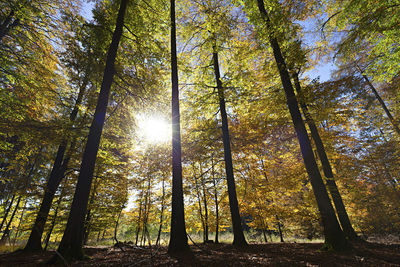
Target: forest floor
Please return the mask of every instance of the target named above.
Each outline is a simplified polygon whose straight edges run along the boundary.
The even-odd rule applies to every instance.
[[[127,245],[121,247],[86,247],[85,252],[91,258],[87,260],[71,262],[68,266],[400,266],[400,244],[389,245],[373,243],[355,243],[350,251],[342,253],[321,251],[322,243],[268,243],[266,244],[251,244],[246,248],[239,249],[227,244],[201,244],[191,246],[191,253],[173,256],[167,255],[167,247],[138,247]],[[40,266],[45,264],[56,252],[48,251],[40,253],[26,254],[19,251],[0,255],[0,266]]]

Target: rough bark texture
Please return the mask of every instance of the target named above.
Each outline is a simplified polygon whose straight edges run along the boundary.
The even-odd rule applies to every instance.
[[[94,170],[96,158],[99,146],[102,131],[105,119],[109,96],[114,74],[115,73],[114,66],[120,39],[123,31],[124,18],[128,0],[121,0],[115,29],[113,35],[111,44],[108,50],[106,63],[102,83],[94,116],[90,129],[86,145],[83,156],[75,192],[66,228],[63,237],[57,251],[67,260],[76,259],[82,259],[84,256],[82,248],[83,242],[83,237],[84,223]]]
[[[286,95],[287,103],[299,142],[301,151],[305,165],[313,190],[321,217],[325,238],[325,247],[337,250],[342,250],[347,248],[347,242],[344,234],[337,220],[336,215],[330,200],[317,165],[309,138],[303,121],[301,115],[287,68],[286,64],[281,52],[279,44],[271,28],[271,23],[264,5],[263,0],[257,0],[259,10],[269,32],[269,39],[280,75],[284,91]]]
[[[218,59],[218,52],[216,51],[216,47],[214,47],[213,56],[213,61],[214,69],[217,85],[220,109],[222,124],[222,133],[224,149],[224,155],[226,175],[228,190],[230,210],[231,214],[233,230],[234,236],[233,245],[238,246],[246,246],[247,244],[242,230],[241,221],[236,192],[234,176],[229,133],[227,116],[225,104],[224,92],[221,81],[220,76],[219,64]]]
[[[326,184],[329,191],[338,215],[339,220],[343,230],[347,238],[354,240],[358,239],[358,237],[354,230],[352,226],[346,210],[340,193],[336,184],[332,169],[323,144],[322,140],[320,136],[316,125],[310,113],[302,95],[301,87],[297,73],[293,73],[293,78],[296,90],[299,97],[300,105],[307,123],[310,129],[311,135],[315,143],[318,155],[322,165],[324,174],[326,178]]]
[[[189,250],[185,225],[183,192],[182,177],[181,146],[180,127],[179,95],[177,59],[176,42],[175,6],[175,0],[170,0],[170,7],[171,33],[171,65],[172,97],[172,170],[173,174],[172,181],[172,204],[171,223],[170,240],[168,248],[168,253],[175,253]]]

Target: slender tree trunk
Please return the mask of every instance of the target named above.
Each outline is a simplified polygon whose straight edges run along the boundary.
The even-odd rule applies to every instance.
[[[97,179],[95,179],[93,188],[91,191],[91,193],[89,201],[88,208],[85,220],[84,231],[83,229],[84,234],[83,243],[85,245],[87,245],[88,240],[90,232],[91,226],[91,209],[93,205],[94,200],[97,192],[97,188],[98,182],[97,184]]]
[[[340,193],[336,184],[332,169],[325,150],[322,140],[320,136],[316,125],[312,117],[304,100],[302,93],[301,87],[298,76],[298,73],[293,73],[293,78],[296,90],[299,97],[300,105],[307,123],[310,129],[311,135],[315,143],[318,155],[322,165],[324,174],[326,178],[326,184],[329,191],[331,195],[341,225],[344,233],[349,240],[354,240],[358,239],[358,237],[354,230],[352,226],[346,210]]]
[[[207,242],[209,241],[209,236],[208,217],[208,210],[206,193],[206,189],[203,175],[200,177],[201,181],[202,188],[203,194],[204,214],[204,222],[205,226],[204,231],[204,241]],[[203,172],[201,165],[200,166],[200,173],[204,173]]]
[[[0,226],[0,232],[3,226],[6,221],[6,219],[8,215],[8,214],[10,211],[15,198],[15,194],[13,194],[12,198],[9,204],[7,209],[6,210],[1,223]]]
[[[160,223],[158,232],[156,242],[156,246],[160,244],[161,233],[162,229],[163,221],[163,215],[165,203],[164,204],[165,198],[165,182],[163,178],[162,183],[162,193],[161,208],[160,219]]]
[[[137,225],[136,234],[135,244],[137,247],[138,241],[138,239],[141,227],[141,222],[142,206],[142,199],[140,200],[139,209],[139,213]]]
[[[384,110],[392,125],[399,136],[400,136],[400,129],[397,122],[396,121],[387,107],[385,103],[373,85],[370,81],[367,75],[363,74],[362,75],[362,76],[366,82],[373,92],[375,96],[379,102],[381,106]],[[361,69],[359,69],[359,70],[362,74]]]
[[[118,227],[120,218],[122,213],[123,207],[122,208],[119,213],[118,215],[114,229],[114,239],[116,243],[118,243],[117,234]]]
[[[8,237],[10,237],[9,233],[10,231],[9,229],[11,224],[13,220],[17,210],[18,210],[20,202],[22,196],[19,196],[17,200],[17,202],[12,214],[7,224],[2,236],[0,243],[2,243]]]
[[[227,184],[228,188],[229,202],[234,236],[233,245],[238,246],[246,246],[247,244],[243,232],[241,224],[241,220],[236,192],[234,176],[229,133],[228,122],[225,104],[224,91],[220,77],[220,74],[218,58],[218,53],[215,45],[213,48],[213,60],[214,70],[217,86],[219,101],[222,124],[222,130],[224,150],[224,154],[226,174]]]
[[[42,250],[41,241],[44,229],[54,196],[63,177],[65,169],[69,161],[69,156],[64,159],[64,163],[63,160],[64,154],[67,146],[67,142],[65,139],[60,145],[58,149],[54,163],[47,183],[42,201],[34,224],[31,231],[30,236],[26,245],[24,249],[26,251],[37,251]],[[72,153],[71,148],[69,153]]]
[[[27,200],[25,200],[21,214],[17,228],[13,242],[13,246],[15,246],[15,244],[18,238],[19,237],[21,224],[25,213],[26,208]]]
[[[278,229],[280,237],[280,242],[282,242],[283,244],[284,240],[283,237],[282,226],[280,222],[280,220],[278,216],[276,216]]]
[[[199,209],[200,218],[202,223],[203,233],[203,242],[207,241],[206,240],[205,237],[205,223],[202,210],[201,199],[198,183],[197,178],[195,172],[194,174],[195,184],[196,188],[196,192],[198,200],[198,211]],[[193,165],[193,173],[195,168]]]
[[[216,183],[215,178],[215,173],[213,157],[210,159],[212,160],[211,165],[212,163],[212,176],[214,191],[214,199],[216,216],[216,220],[215,239],[215,244],[218,244],[219,242],[218,236],[219,234],[219,218],[218,199],[218,195]]]
[[[175,7],[175,0],[170,0],[170,7],[171,31],[171,67],[172,71],[171,75],[172,85],[172,166],[173,175],[172,182],[172,204],[171,223],[170,240],[168,248],[168,253],[175,253],[189,250],[185,225],[183,192],[182,177],[181,147],[180,124],[179,97],[177,60],[176,41]]]
[[[293,121],[294,126],[299,142],[306,169],[309,177],[321,216],[325,238],[325,247],[337,250],[342,250],[347,248],[347,242],[344,234],[337,220],[336,215],[330,200],[321,176],[315,159],[310,141],[303,121],[301,115],[287,68],[285,61],[282,55],[278,41],[274,35],[269,17],[264,5],[263,0],[257,0],[259,10],[269,32],[269,39],[278,68],[287,100],[287,104]]]
[[[82,247],[83,243],[83,233],[84,223],[91,186],[96,158],[98,150],[102,131],[104,124],[110,91],[115,71],[114,66],[118,48],[123,29],[125,12],[127,6],[128,0],[121,0],[115,29],[113,35],[111,44],[108,50],[106,64],[99,96],[93,120],[90,129],[86,145],[83,156],[75,192],[66,228],[62,239],[58,248],[58,252],[67,260],[78,259],[82,259],[84,255]]]
[[[47,249],[51,235],[54,229],[56,221],[58,215],[58,211],[62,201],[63,195],[63,189],[62,192],[61,191],[60,196],[57,202],[56,209],[55,209],[53,218],[51,222],[50,228],[47,234],[44,244],[45,244],[44,249],[44,250],[48,250]]]
[[[67,139],[64,139],[59,146],[57,152],[48,181],[47,182],[43,198],[34,224],[31,231],[30,236],[24,250],[27,251],[37,251],[42,250],[41,241],[44,229],[51,206],[56,192],[67,168],[75,146],[75,140],[71,142],[68,154],[64,159],[65,152],[68,144]],[[78,96],[69,118],[71,122],[75,121],[89,80],[88,77],[89,65],[79,91]]]

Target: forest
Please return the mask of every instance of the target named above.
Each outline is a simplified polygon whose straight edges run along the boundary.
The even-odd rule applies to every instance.
[[[0,0],[0,266],[34,266],[48,264],[73,266],[399,266],[400,256],[400,0],[169,0]]]

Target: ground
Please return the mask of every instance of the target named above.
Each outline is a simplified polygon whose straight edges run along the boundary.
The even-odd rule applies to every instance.
[[[168,256],[166,247],[138,247],[127,245],[120,247],[88,247],[84,249],[91,258],[87,260],[71,262],[68,266],[400,266],[400,244],[388,245],[372,243],[354,244],[352,250],[342,253],[321,251],[322,243],[269,243],[265,244],[250,244],[247,248],[239,249],[227,244],[200,244],[191,246],[192,254]],[[43,264],[54,255],[54,251],[41,252],[43,253],[25,254],[17,252],[0,255],[0,266],[37,266]]]

